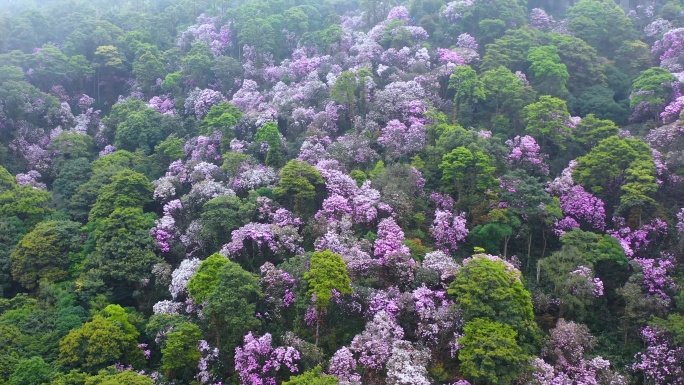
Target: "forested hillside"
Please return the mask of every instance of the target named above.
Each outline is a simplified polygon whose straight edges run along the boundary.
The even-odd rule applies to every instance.
[[[532,384],[684,384],[684,1],[542,0],[253,0],[13,1],[0,3],[0,385],[301,384],[315,385]]]

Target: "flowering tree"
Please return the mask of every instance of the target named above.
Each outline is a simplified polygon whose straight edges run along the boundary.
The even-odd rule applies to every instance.
[[[242,347],[238,346],[235,350],[235,370],[239,377],[241,385],[276,385],[276,377],[282,368],[286,368],[291,373],[298,373],[298,369],[297,362],[300,358],[300,353],[292,347],[281,347],[273,348],[271,334],[267,333],[261,337],[256,338],[250,331],[244,338],[244,343]]]
[[[400,340],[393,343],[391,356],[387,363],[387,383],[391,385],[428,385],[432,383],[428,375],[427,366],[430,357],[428,352],[416,347],[408,341]]]
[[[551,330],[551,338],[547,342],[542,352],[542,356],[547,360],[538,357],[531,362],[534,370],[532,383],[537,384],[574,383],[580,382],[590,384],[606,383],[617,384],[626,384],[625,379],[610,371],[610,362],[600,356],[590,359],[585,356],[592,351],[595,344],[595,339],[589,332],[588,328],[584,325],[565,321],[563,318],[559,319],[555,328]]]
[[[437,210],[435,213],[435,218],[430,229],[431,234],[435,240],[438,248],[447,252],[454,252],[458,247],[458,243],[463,242],[465,239],[469,232],[466,226],[465,212],[455,216],[451,211]]]
[[[637,353],[635,357],[636,361],[630,368],[634,371],[643,373],[645,380],[650,381],[656,385],[667,384],[684,384],[684,347],[674,345],[665,331],[657,327],[646,326],[642,329],[641,334],[646,346],[645,351]]]
[[[364,331],[360,334],[354,337],[350,346],[350,350],[359,355],[358,362],[368,369],[378,371],[382,370],[392,354],[392,346],[394,342],[402,339],[404,335],[404,331],[387,312],[381,311],[374,316],[373,320],[367,323]]]

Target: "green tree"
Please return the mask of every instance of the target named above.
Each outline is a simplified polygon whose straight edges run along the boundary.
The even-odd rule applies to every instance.
[[[182,73],[185,78],[188,78],[195,82],[196,86],[203,88],[207,86],[212,76],[212,62],[213,54],[207,45],[202,43],[195,43],[189,53],[181,60],[182,68],[183,68]]]
[[[491,120],[493,128],[496,128],[494,124],[498,116],[502,115],[510,122],[513,129],[520,127],[522,123],[520,116],[520,111],[535,100],[535,91],[530,87],[526,87],[522,80],[504,66],[499,67],[483,72],[481,77],[485,92],[486,100],[485,105],[494,113]]]
[[[454,121],[462,110],[463,106],[468,106],[468,108],[472,108],[474,104],[486,98],[485,89],[483,84],[475,71],[469,66],[456,66],[449,80],[449,89],[455,89],[454,102]]]
[[[472,195],[482,194],[488,189],[496,185],[496,181],[494,175],[496,168],[492,163],[488,155],[481,151],[473,152],[465,147],[461,146],[442,156],[442,161],[439,166],[442,171],[442,184],[445,188],[456,192],[457,196],[457,202],[467,198]]]
[[[162,363],[161,368],[170,379],[176,379],[188,381],[192,380],[198,362],[201,357],[201,353],[198,349],[198,343],[202,338],[202,334],[200,329],[197,325],[185,322],[175,326],[173,330],[167,334],[166,339],[161,350],[162,354]]]
[[[147,154],[151,153],[153,148],[163,140],[169,134],[164,131],[162,123],[162,114],[154,109],[145,107],[137,111],[130,112],[122,122],[117,125],[116,130],[114,144],[119,149],[133,151],[140,149]]]
[[[611,57],[618,48],[622,42],[630,39],[636,31],[632,22],[626,15],[624,10],[611,0],[606,1],[594,0],[581,0],[567,10],[568,24],[568,29],[576,36],[587,42],[594,47],[598,49],[601,54]]]
[[[484,71],[492,70],[501,66],[505,67],[514,72],[526,70],[528,64],[527,57],[530,48],[541,45],[542,32],[528,27],[524,27],[516,29],[508,30],[504,36],[489,44],[483,57],[481,69]]]
[[[626,103],[619,103],[615,101],[615,92],[610,88],[602,86],[595,86],[589,88],[578,97],[573,104],[575,111],[581,116],[594,115],[601,119],[611,120],[615,122],[626,123],[629,115],[629,110]]]
[[[335,254],[328,250],[313,253],[309,269],[304,275],[309,287],[307,295],[315,295],[316,301],[316,306],[323,311],[327,309],[332,299],[332,291],[333,289],[342,294],[351,294],[353,291],[345,262],[339,254]]]
[[[77,284],[80,290],[86,290],[90,284],[94,283],[97,290],[101,290],[103,285],[112,290],[113,299],[127,300],[133,294],[140,295],[136,290],[144,287],[145,281],[150,278],[152,267],[161,260],[154,253],[152,239],[149,235],[149,230],[153,225],[154,215],[145,215],[140,208],[124,207],[115,209],[108,217],[92,222],[93,229],[88,242],[89,247],[94,247],[93,251],[85,257],[84,270]]]
[[[245,334],[250,330],[254,330],[260,325],[260,321],[255,317],[257,303],[262,297],[259,278],[253,274],[245,270],[237,263],[230,261],[219,271],[215,288],[207,297],[207,304],[204,309],[204,313],[208,320],[206,333],[214,338],[216,345],[228,355],[232,354],[234,347],[240,344]]]
[[[658,120],[661,108],[667,100],[671,93],[671,87],[668,85],[675,81],[674,75],[664,68],[658,67],[653,67],[642,72],[632,83],[632,94],[630,98],[630,107],[634,108],[642,103],[648,106],[653,112],[653,116],[654,120]]]
[[[21,220],[16,217],[11,217],[7,218],[0,218],[0,296],[12,286],[11,271],[11,261],[10,256],[18,242],[22,239],[27,230]]]
[[[53,211],[49,206],[50,195],[47,191],[34,189],[31,185],[18,185],[15,178],[4,168],[0,165],[0,218],[5,217],[17,217],[29,226],[36,224],[45,216]]]
[[[521,220],[507,209],[497,209],[492,210],[488,213],[486,223],[475,226],[470,233],[470,235],[478,247],[483,247],[487,252],[494,253],[498,253],[502,251],[503,256],[506,257],[508,248],[508,244],[512,236],[521,224]],[[503,241],[503,248],[501,245]]]
[[[528,105],[523,109],[522,114],[524,120],[526,124],[526,131],[536,139],[540,144],[542,151],[549,153],[547,145],[552,144],[561,149],[565,148],[564,142],[570,130],[568,125],[570,116],[565,101],[548,95],[544,95],[540,97],[538,102]]]
[[[243,116],[242,112],[237,107],[227,102],[225,102],[211,107],[211,108],[203,120],[201,126],[201,132],[205,135],[210,135],[216,132],[222,132],[222,141],[227,145],[235,135],[233,129],[233,128]]]
[[[89,215],[89,220],[93,221],[107,217],[110,214],[117,208],[135,208],[143,206],[151,201],[154,188],[151,182],[142,174],[129,170],[123,170],[113,176],[110,183],[102,187],[102,189]]]
[[[616,53],[614,62],[619,69],[631,78],[635,78],[643,71],[651,67],[651,51],[649,45],[639,40],[633,41],[624,41]]]
[[[561,62],[557,47],[551,45],[546,46],[534,47],[529,50],[527,59],[531,64],[529,69],[533,75],[532,83],[536,90],[541,94],[550,95],[561,98],[567,98],[568,93],[566,85],[570,76],[567,69],[566,65]]]
[[[516,342],[517,332],[508,325],[481,318],[476,318],[466,323],[464,327],[464,336],[459,339],[460,350],[458,356],[460,363],[460,370],[474,385],[485,384],[511,384],[523,374],[526,363],[529,358]]]
[[[75,257],[74,253],[80,250],[80,226],[77,222],[65,221],[49,221],[40,223],[20,241],[10,256],[12,263],[12,276],[24,287],[30,290],[35,289],[40,281],[53,282],[63,281],[69,277],[69,268]]]
[[[130,385],[152,385],[155,383],[148,377],[131,370],[119,371],[113,367],[109,367],[98,372],[97,375],[86,378],[84,385],[119,385],[123,384]]]
[[[292,159],[280,171],[281,178],[277,186],[273,189],[273,193],[278,199],[294,208],[295,213],[301,215],[312,212],[316,207],[317,190],[323,185],[324,181],[319,171],[308,163]]]
[[[353,121],[355,114],[356,97],[358,88],[357,76],[351,72],[346,71],[339,75],[330,91],[330,96],[332,100],[346,107],[346,112],[350,120]]]
[[[324,374],[320,366],[317,366],[305,372],[300,375],[290,377],[289,381],[283,382],[283,385],[337,385],[339,381],[335,376],[329,375]]]
[[[151,51],[147,51],[133,62],[133,73],[138,83],[143,89],[148,91],[150,87],[156,84],[156,80],[165,77],[166,73],[166,67],[162,61]]]
[[[51,141],[49,148],[55,158],[55,162],[54,164],[57,171],[62,168],[65,162],[79,158],[90,158],[93,152],[94,146],[91,136],[67,132],[64,132]]]
[[[269,122],[258,128],[253,140],[257,143],[264,143],[268,144],[268,150],[265,162],[267,165],[276,167],[280,165],[282,161],[281,146],[281,135],[275,122]]]
[[[320,252],[315,252],[311,258],[309,270],[304,273],[304,278],[307,282],[309,287],[307,295],[314,295],[317,313],[316,343],[318,343],[320,326],[322,322],[322,313],[327,310],[332,299],[332,293],[333,289],[343,295],[353,293],[350,280],[345,261],[343,260],[341,255],[333,253],[328,250]]]
[[[522,277],[519,271],[499,258],[491,259],[485,255],[480,254],[474,256],[465,263],[448,289],[448,293],[453,296],[456,304],[463,312],[464,319],[468,321],[483,318],[508,325],[516,331],[518,343],[529,353],[533,352],[540,343],[540,332],[534,318],[531,296],[522,283]]]
[[[47,383],[53,378],[53,368],[48,364],[39,356],[35,356],[28,359],[24,359],[19,361],[16,366],[15,372],[10,376],[8,385],[41,385]]]
[[[126,333],[117,323],[97,314],[92,320],[81,327],[72,331],[60,341],[59,363],[68,367],[81,368],[86,371],[92,373],[118,362],[128,364],[140,362],[142,358],[142,353],[137,347],[137,342],[134,335]]]
[[[206,302],[209,295],[215,290],[218,283],[218,275],[222,268],[228,264],[229,260],[225,257],[217,253],[212,255],[203,261],[202,262],[193,276],[188,282],[187,287],[188,294],[195,302],[200,303]]]
[[[242,200],[241,198],[232,196],[220,196],[205,203],[202,207],[202,212],[200,217],[202,233],[206,242],[208,242],[207,249],[212,250],[218,249],[223,245],[229,242],[231,232],[236,229],[250,222],[250,220],[255,212],[256,206],[252,200]]]
[[[566,34],[556,33],[551,33],[547,35],[548,41],[544,41],[545,44],[557,47],[561,62],[566,65],[568,71],[570,76],[567,85],[569,91],[576,95],[580,94],[586,88],[597,85],[604,85],[606,81],[605,67],[603,66],[601,57],[594,48],[581,39],[577,37]]]
[[[633,138],[626,138],[622,139],[616,136],[612,136],[603,140],[586,155],[577,159],[578,163],[573,172],[573,179],[590,191],[605,201],[608,208],[619,206],[617,212],[627,212],[634,210],[638,218],[645,208],[655,203],[653,197],[658,187],[656,183],[656,172],[651,150],[643,141]]]
[[[574,134],[575,140],[582,144],[587,151],[597,145],[598,143],[607,138],[616,135],[619,131],[619,127],[614,124],[612,120],[606,120],[598,118],[592,114],[585,116],[576,127]]]

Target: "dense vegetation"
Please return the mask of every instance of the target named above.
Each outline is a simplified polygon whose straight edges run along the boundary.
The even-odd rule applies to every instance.
[[[35,1],[3,2],[0,27],[0,385],[211,384],[684,384],[684,119],[684,1],[542,0],[237,0]]]

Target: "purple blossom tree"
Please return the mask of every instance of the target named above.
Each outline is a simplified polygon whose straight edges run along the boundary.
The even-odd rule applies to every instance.
[[[190,92],[185,100],[184,107],[187,114],[194,114],[199,120],[203,119],[212,107],[226,101],[226,99],[220,92],[210,89],[202,89],[197,88]]]
[[[358,362],[368,369],[378,371],[382,370],[390,357],[392,350],[392,346],[394,342],[402,339],[404,335],[404,331],[388,313],[384,311],[380,311],[374,316],[373,320],[367,323],[364,331],[360,334],[354,337],[350,346],[350,350],[359,356]]]
[[[430,357],[430,352],[415,346],[409,341],[400,340],[393,342],[391,356],[387,363],[387,385],[428,385],[432,384],[428,374],[427,367]]]
[[[627,384],[626,380],[610,370],[610,362],[600,356],[590,359],[585,356],[593,350],[595,343],[595,339],[589,332],[588,328],[584,325],[566,321],[562,318],[557,321],[556,327],[550,331],[551,336],[542,351],[543,358],[534,359],[532,363],[534,370],[531,383],[540,385],[547,384],[598,384],[602,383],[619,384]]]
[[[438,209],[435,213],[435,218],[430,228],[430,232],[436,243],[438,248],[446,252],[454,252],[458,247],[458,243],[463,242],[468,234],[469,231],[466,226],[465,212],[455,216],[453,212]]]
[[[269,311],[268,315],[276,319],[281,317],[283,309],[291,306],[295,300],[294,292],[296,287],[296,279],[292,278],[288,273],[275,267],[272,263],[268,262],[261,266],[260,270],[261,274],[261,284],[262,290],[265,295],[264,301],[267,303]]]
[[[404,238],[404,233],[393,218],[386,218],[381,221],[378,226],[377,238],[374,243],[374,255],[382,260],[385,259],[391,255],[409,255],[410,251],[408,247],[403,244]]]
[[[300,358],[300,353],[294,347],[281,347],[273,348],[271,334],[267,333],[261,337],[255,338],[250,331],[244,338],[244,346],[235,348],[235,370],[239,377],[241,385],[276,385],[276,376],[282,368],[286,368],[291,373],[297,373],[298,369],[297,362]]]
[[[644,376],[645,381],[649,381],[656,385],[673,384],[679,385],[684,383],[684,347],[675,345],[663,330],[656,327],[647,326],[641,330],[641,334],[645,344],[645,351],[637,353],[635,357],[636,361],[630,368],[636,372],[641,372]]]
[[[361,385],[361,376],[356,372],[357,366],[357,360],[355,359],[351,350],[345,346],[336,351],[330,361],[329,368],[329,373],[337,377],[340,385]]]
[[[508,157],[514,167],[520,167],[529,171],[539,171],[544,175],[548,175],[549,171],[549,168],[545,161],[549,156],[540,152],[540,147],[534,138],[528,135],[522,137],[518,136],[511,140],[506,141],[506,143],[510,149],[510,153]]]
[[[412,117],[411,124],[409,127],[397,120],[392,120],[382,129],[382,133],[378,140],[379,144],[386,148],[387,154],[390,158],[396,159],[400,157],[408,155],[423,148],[425,144],[425,126],[417,119]]]

